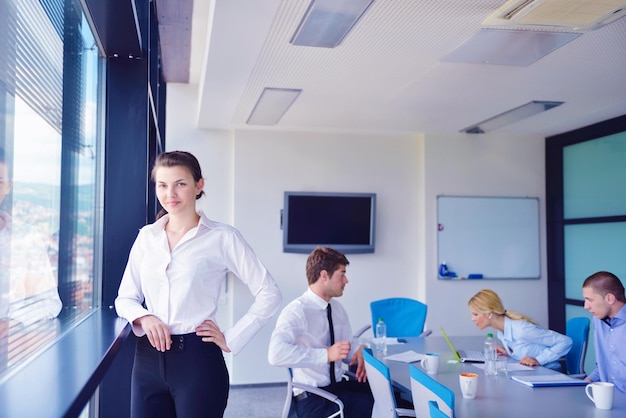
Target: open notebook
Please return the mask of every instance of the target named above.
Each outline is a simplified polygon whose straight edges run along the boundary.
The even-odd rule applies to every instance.
[[[577,379],[561,373],[554,373],[556,374],[542,375],[515,375],[511,376],[511,379],[528,386],[533,387],[560,386],[584,386],[588,384],[585,380]]]
[[[467,362],[484,363],[484,354],[482,351],[474,350],[457,350],[453,345],[449,338],[441,326],[440,328],[441,333],[458,361],[463,362]]]

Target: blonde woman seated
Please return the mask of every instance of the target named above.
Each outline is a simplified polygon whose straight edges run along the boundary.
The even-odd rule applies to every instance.
[[[504,346],[497,346],[498,353],[510,356],[521,364],[528,366],[542,366],[562,372],[562,367],[558,360],[569,352],[573,342],[569,337],[554,331],[540,327],[537,323],[527,316],[505,309],[498,295],[492,290],[486,289],[480,291],[468,301],[472,316],[472,321],[481,330],[490,327],[497,329],[497,336]]]

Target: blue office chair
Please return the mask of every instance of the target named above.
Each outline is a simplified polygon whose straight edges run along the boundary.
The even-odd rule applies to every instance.
[[[454,391],[432,378],[413,364],[409,364],[411,387],[411,391],[414,409],[417,417],[426,417],[430,416],[430,406],[428,401],[433,400],[438,404],[438,409],[450,418],[454,417]]]
[[[363,353],[367,376],[367,380],[370,386],[374,399],[374,404],[372,414],[372,418],[384,418],[415,417],[415,411],[409,409],[399,408],[397,406],[391,381],[389,369],[382,361],[373,356],[371,349],[364,348]]]
[[[440,410],[437,402],[433,400],[429,400],[428,402],[430,414],[430,418],[451,418],[446,414],[442,411]]]
[[[293,388],[297,388],[315,394],[328,400],[336,404],[338,408],[337,412],[326,418],[332,418],[336,417],[343,418],[344,416],[343,412],[344,408],[343,402],[334,394],[319,388],[295,382],[293,382],[293,373],[292,368],[288,368],[287,394],[285,402],[283,407],[282,418],[293,418],[297,417],[294,405]]]
[[[570,337],[573,341],[573,344],[570,350],[565,357],[566,373],[574,377],[582,378],[586,377],[586,373],[584,371],[584,366],[589,336],[590,320],[586,317],[576,317],[568,320],[566,324],[566,335]]]
[[[387,337],[412,337],[419,336],[423,333],[427,314],[427,305],[417,300],[406,298],[390,298],[371,302],[370,307],[372,319],[372,329],[374,329],[379,319],[382,317],[387,327]]]

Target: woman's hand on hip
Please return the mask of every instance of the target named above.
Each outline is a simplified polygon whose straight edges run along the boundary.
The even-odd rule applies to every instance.
[[[170,349],[172,342],[169,330],[166,324],[153,315],[146,315],[135,320],[134,322],[142,327],[152,346],[159,351],[164,352]]]
[[[231,352],[226,343],[224,335],[219,328],[213,321],[209,320],[204,320],[200,325],[196,327],[196,334],[201,337],[203,342],[211,342],[215,344],[219,347],[225,352]]]

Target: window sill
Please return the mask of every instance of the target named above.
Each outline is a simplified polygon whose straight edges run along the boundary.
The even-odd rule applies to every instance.
[[[13,375],[0,383],[0,405],[2,405],[2,415],[18,417],[55,417],[78,416],[100,383],[131,329],[127,322],[117,316],[114,309],[99,308],[55,343],[22,367]]]

